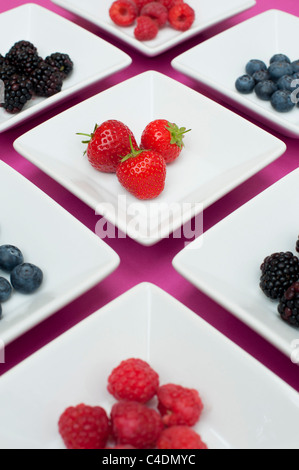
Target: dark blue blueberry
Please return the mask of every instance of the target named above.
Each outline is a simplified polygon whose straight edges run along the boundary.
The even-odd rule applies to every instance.
[[[257,83],[261,81],[268,80],[270,79],[270,76],[267,70],[261,70],[261,71],[254,73],[252,77],[255,81]]]
[[[273,81],[269,80],[264,80],[266,81],[260,82],[258,83],[255,88],[256,95],[261,99],[265,101],[269,101],[274,92],[278,90],[277,86]]]
[[[12,292],[12,288],[10,282],[9,284],[8,280],[2,277],[0,277],[0,302],[4,302],[8,300],[10,297]]]
[[[295,73],[292,75],[293,79],[298,80],[299,80],[299,72],[298,72],[296,73]]]
[[[263,61],[255,59],[253,59],[249,61],[246,66],[246,72],[247,74],[252,76],[253,74],[262,70],[267,70],[267,66],[266,65]]]
[[[270,65],[268,70],[270,75],[271,79],[275,81],[280,79],[282,76],[287,75],[292,75],[293,73],[292,65],[286,62],[275,62]]]
[[[23,264],[16,266],[11,273],[11,283],[15,290],[19,292],[24,294],[28,294],[32,293],[37,290],[40,286],[42,282],[43,278],[43,274],[40,268],[30,263],[23,263]]]
[[[292,68],[294,73],[298,73],[299,71],[299,60],[295,60],[297,61],[293,61],[291,65],[292,65]]]
[[[239,92],[244,94],[248,94],[252,92],[255,86],[255,81],[251,76],[247,75],[243,75],[236,80],[235,84],[236,88]]]
[[[294,80],[293,76],[289,75],[284,75],[277,81],[277,85],[279,89],[284,90],[291,91],[291,92],[295,90],[296,86],[291,86],[294,84]]]
[[[16,247],[12,245],[3,245],[1,246],[0,247],[0,268],[5,271],[7,272],[11,272],[16,266],[24,262],[23,256],[20,250]]]
[[[286,62],[290,64],[291,62],[289,58],[284,54],[275,54],[270,60],[270,64],[274,63],[275,62]]]
[[[295,104],[292,101],[291,93],[285,90],[278,90],[272,95],[271,99],[271,103],[274,109],[279,112],[286,112],[290,111],[294,108]]]

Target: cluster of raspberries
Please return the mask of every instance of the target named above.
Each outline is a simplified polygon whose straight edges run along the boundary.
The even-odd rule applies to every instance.
[[[8,112],[14,114],[20,112],[28,101],[32,99],[33,95],[44,97],[49,97],[61,91],[64,79],[70,74],[73,68],[73,62],[67,54],[56,52],[46,57],[45,59],[40,56],[37,49],[34,44],[28,41],[22,40],[14,44],[4,57],[0,53],[0,79],[4,85],[4,102],[0,105]]]
[[[287,252],[277,252],[265,258],[261,266],[260,287],[266,296],[273,300],[278,300],[278,312],[283,320],[290,325],[299,328],[299,258],[289,251]],[[299,236],[296,245],[296,250],[299,254]]]
[[[192,427],[198,422],[202,413],[203,405],[200,396],[196,390],[173,384],[159,385],[159,376],[146,361],[136,358],[131,358],[121,362],[117,367],[113,369],[108,379],[108,392],[117,400],[113,405],[109,416],[101,406],[89,406],[83,403],[67,408],[60,417],[58,424],[59,432],[67,449],[207,449],[206,445]]]
[[[192,25],[195,18],[195,10],[182,0],[115,0],[112,4],[109,10],[109,15],[113,22],[119,26],[125,27],[134,25],[136,21],[136,26],[134,30],[134,35],[136,39],[143,41],[152,40],[157,36],[160,29],[167,24],[173,28],[180,31],[187,31]]]

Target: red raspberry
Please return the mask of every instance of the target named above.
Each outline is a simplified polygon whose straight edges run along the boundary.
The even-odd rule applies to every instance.
[[[144,41],[153,39],[157,36],[159,29],[157,23],[147,16],[141,16],[137,17],[137,25],[134,31],[135,38],[141,41]]]
[[[128,444],[139,449],[145,449],[154,447],[163,429],[163,425],[161,417],[158,412],[141,403],[130,401],[122,401],[113,405],[111,412],[112,432],[116,440],[117,444]]]
[[[136,5],[133,0],[115,0],[112,4],[109,10],[109,15],[113,22],[119,26],[129,26],[133,24],[137,16],[138,12]]]
[[[143,403],[145,403],[151,399],[156,393],[159,386],[159,375],[152,369],[148,363],[140,359],[131,358],[123,361],[113,370],[108,378],[108,390],[117,400],[126,400],[137,401]]]
[[[155,1],[152,1],[144,6],[141,10],[140,15],[145,16],[149,16],[152,20],[156,21],[159,27],[161,27],[165,25],[168,19],[168,11],[166,7],[159,3]]]
[[[70,407],[65,410],[60,417],[58,424],[59,432],[65,444],[68,449],[104,449],[108,438],[110,429],[108,416],[103,408],[99,407],[92,407],[84,404],[80,404],[75,407]]]
[[[154,0],[133,0],[137,7],[139,13],[140,11],[144,5],[145,5],[153,1]]]
[[[174,426],[163,430],[157,442],[157,449],[197,449],[204,450],[208,449],[207,445],[202,441],[200,436],[191,428],[187,426]]]
[[[192,426],[199,420],[203,407],[203,405],[197,390],[185,388],[179,385],[168,384],[160,387],[157,392],[158,399],[159,401],[158,408],[162,416],[162,419],[165,426],[185,425]]]
[[[134,449],[136,448],[132,446],[127,444],[128,445],[122,444],[124,445],[119,444],[121,445],[116,445],[112,447],[107,447],[104,449]]]
[[[185,31],[189,29],[193,23],[195,18],[195,13],[192,7],[185,3],[180,4],[176,4],[169,10],[168,15],[168,19],[171,26],[176,29],[181,31]]]
[[[167,8],[168,11],[172,6],[174,6],[176,4],[180,4],[184,2],[184,0],[155,0],[160,3]]]

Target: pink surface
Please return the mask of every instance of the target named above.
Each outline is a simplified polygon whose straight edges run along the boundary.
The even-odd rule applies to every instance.
[[[185,240],[170,237],[151,247],[143,247],[129,238],[105,240],[120,255],[121,263],[118,269],[101,283],[69,305],[7,346],[5,353],[6,364],[0,364],[0,374],[4,373],[56,337],[118,296],[142,281],[152,282],[179,300],[262,363],[299,392],[298,366],[254,332],[181,277],[173,268],[171,263],[173,258],[184,246]],[[47,119],[89,97],[139,73],[150,69],[159,71],[209,96],[208,92],[203,92],[199,84],[177,72],[170,65],[172,59],[186,50],[220,32],[265,10],[276,8],[299,16],[299,4],[293,0],[258,0],[255,7],[225,22],[155,58],[148,58],[102,32],[95,26],[52,4],[50,0],[41,0],[34,2],[61,15],[82,26],[125,51],[132,57],[133,63],[125,70],[100,82],[74,98],[30,121],[19,127],[0,135],[0,158],[40,188],[85,225],[93,232],[99,218],[90,208],[18,154],[13,148],[13,143],[16,138]],[[252,120],[254,122],[287,143],[287,151],[283,156],[204,211],[204,230],[208,229],[239,207],[297,167],[298,161],[299,140],[287,138]],[[23,0],[0,1],[0,12],[24,4]]]

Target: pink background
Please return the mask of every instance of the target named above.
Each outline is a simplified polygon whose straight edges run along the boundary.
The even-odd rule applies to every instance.
[[[299,387],[298,367],[271,345],[225,310],[182,278],[173,268],[171,263],[173,258],[184,246],[185,239],[166,239],[152,247],[143,247],[130,238],[105,240],[121,257],[121,263],[118,269],[101,283],[6,347],[6,364],[0,364],[0,374],[4,373],[28,356],[74,325],[138,283],[145,281],[154,283],[183,303],[262,363],[298,391]],[[199,84],[177,72],[170,65],[172,59],[189,48],[234,25],[268,9],[276,8],[299,16],[299,4],[297,0],[257,0],[257,6],[225,22],[155,58],[148,58],[102,32],[95,26],[52,4],[50,0],[40,0],[34,2],[61,15],[82,26],[125,51],[134,59],[131,66],[89,88],[78,96],[14,129],[0,135],[0,147],[1,159],[39,187],[91,230],[94,231],[99,217],[86,205],[41,171],[19,155],[13,148],[13,143],[16,138],[45,120],[91,96],[137,74],[150,69],[159,71],[175,79],[208,96],[208,92],[203,92]],[[287,145],[287,151],[283,156],[204,211],[204,230],[208,229],[239,207],[297,167],[299,144],[298,140],[287,138],[252,120],[257,124],[284,141]],[[0,12],[24,4],[23,0],[0,0]]]

